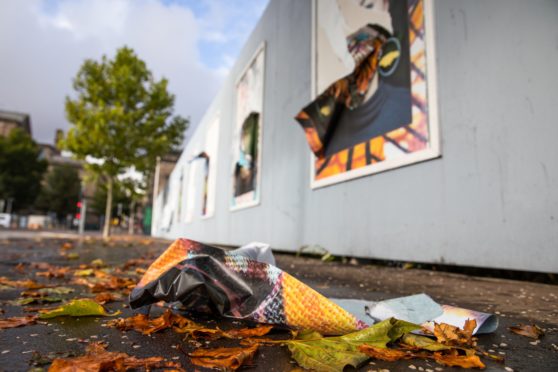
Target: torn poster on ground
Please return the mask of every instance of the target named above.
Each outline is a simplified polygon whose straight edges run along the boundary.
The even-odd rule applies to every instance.
[[[447,322],[448,314],[453,314],[452,321],[461,323],[456,325],[461,327],[467,318],[460,318],[461,313],[440,306],[426,295],[390,300],[378,303],[359,300],[331,300],[274,265],[274,258],[269,246],[255,243],[234,251],[228,251],[186,239],[178,239],[151,265],[130,295],[130,304],[135,310],[162,301],[169,303],[180,302],[188,311],[211,312],[226,317],[300,329],[311,329],[326,335],[341,335],[368,327],[376,321],[386,319],[393,316],[419,324],[434,320],[440,322],[441,317],[447,316],[443,321]],[[489,320],[490,330],[498,325],[495,317],[487,315],[475,318],[479,325],[476,332]]]

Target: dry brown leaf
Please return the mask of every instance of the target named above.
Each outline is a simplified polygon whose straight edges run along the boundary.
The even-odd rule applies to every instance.
[[[258,348],[258,345],[253,345],[246,348],[242,348],[236,347],[230,348],[198,349],[189,354],[192,364],[202,367],[211,368],[216,368],[227,371],[231,370],[234,371],[241,367],[241,366],[251,364],[254,356]]]
[[[465,333],[471,337],[472,337],[474,331],[477,325],[476,320],[474,319],[467,319],[465,322],[463,329]]]
[[[69,242],[66,242],[62,244],[61,249],[66,250],[73,249],[73,244]]]
[[[49,278],[64,278],[66,274],[70,273],[70,268],[68,267],[62,267],[50,266],[47,271],[39,272],[36,273],[37,276]]]
[[[473,337],[473,332],[476,327],[476,321],[467,319],[465,322],[463,329],[444,323],[439,324],[434,322],[434,334],[438,342],[447,345],[453,345],[476,346],[476,338]]]
[[[25,272],[26,265],[23,263],[19,263],[14,267],[14,271],[15,271],[22,274]]]
[[[374,359],[392,362],[394,361],[407,359],[411,359],[415,356],[413,354],[401,350],[385,348],[381,348],[370,345],[365,344],[359,346],[358,350]]]
[[[16,288],[37,289],[49,287],[51,287],[51,286],[38,283],[33,280],[29,279],[23,280],[16,280],[14,281],[9,279],[5,277],[0,277],[0,284]]]
[[[133,316],[126,318],[121,318],[112,320],[107,323],[108,326],[116,328],[122,331],[126,331],[132,329],[142,333],[150,328],[149,319],[147,315],[143,314],[137,314]]]
[[[254,328],[233,329],[226,331],[227,335],[234,338],[244,338],[258,336],[263,336],[269,333],[273,329],[273,325],[260,325]]]
[[[141,314],[137,314],[131,317],[118,319],[108,322],[109,326],[114,327],[120,330],[128,330],[133,329],[143,334],[148,335],[165,329],[170,328],[179,333],[187,333],[196,339],[216,339],[223,336],[223,332],[218,329],[212,329],[206,328],[180,315],[172,313],[169,309],[164,314],[151,320],[147,315]]]
[[[126,371],[132,369],[143,368],[146,370],[153,368],[173,368],[179,371],[184,371],[179,364],[175,362],[167,361],[162,357],[153,357],[140,359],[121,352],[110,352],[105,350],[106,346],[101,343],[91,343],[86,350],[86,355],[79,357],[63,359],[55,359],[49,369],[49,372],[102,371]]]
[[[126,262],[122,267],[122,270],[126,271],[127,270],[132,267],[137,266],[143,266],[148,267],[150,263],[151,260],[143,259],[144,258],[139,258],[137,259],[131,259]]]
[[[225,336],[226,337],[224,333],[220,329],[216,329],[206,328],[193,322],[189,325],[180,327],[174,326],[173,330],[178,333],[186,333],[190,335],[193,339],[197,340],[201,339],[208,340],[215,340]]]
[[[148,315],[142,314],[137,314],[131,317],[118,319],[108,322],[108,325],[116,328],[120,330],[128,330],[132,329],[144,334],[147,335],[172,327],[175,316],[169,309],[164,314],[159,317],[153,319],[149,319]]]
[[[130,290],[134,287],[136,283],[132,280],[128,278],[123,278],[112,276],[108,275],[108,280],[106,280],[96,283],[90,288],[93,293],[103,292],[109,290]]]
[[[76,277],[72,278],[72,284],[83,285],[89,287],[93,293],[97,293],[111,291],[122,291],[125,293],[129,292],[135,286],[136,282],[129,278],[123,278],[112,275],[102,271],[103,270],[93,270],[94,278],[84,277]]]
[[[37,316],[32,315],[34,316],[15,317],[0,319],[0,329],[16,328],[17,327],[33,324],[36,322]]]
[[[95,296],[94,300],[100,304],[104,304],[116,301],[118,299],[114,294],[107,292],[101,292],[103,293],[99,293]]]
[[[485,368],[485,366],[477,355],[473,349],[459,349],[465,352],[465,355],[460,355],[457,349],[453,349],[446,351],[433,353],[426,351],[416,352],[382,348],[364,344],[359,347],[359,351],[375,359],[392,362],[395,361],[417,358],[422,359],[434,359],[439,363],[448,366],[458,366],[464,368]]]
[[[509,327],[509,330],[514,333],[527,337],[532,338],[536,340],[544,336],[544,333],[541,328],[533,324],[534,325],[525,325],[521,324],[517,326],[513,326]]]
[[[484,370],[485,366],[482,362],[478,356],[473,353],[469,353],[466,355],[458,355],[456,351],[452,353],[448,354],[444,354],[436,351],[433,355],[433,359],[439,363],[448,366],[456,366],[464,368],[479,368]]]
[[[30,264],[30,268],[32,268],[40,270],[48,270],[52,265],[46,262],[34,262]]]

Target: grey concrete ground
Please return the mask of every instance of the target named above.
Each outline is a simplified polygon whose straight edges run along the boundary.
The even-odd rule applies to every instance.
[[[499,314],[500,326],[496,333],[479,337],[479,344],[506,358],[504,363],[487,362],[487,370],[498,371],[558,371],[558,287],[542,284],[476,277],[422,270],[407,270],[370,265],[356,265],[333,262],[326,263],[312,258],[304,258],[286,254],[276,254],[277,265],[311,286],[326,296],[378,300],[424,292],[432,296],[436,301]],[[81,356],[87,342],[104,339],[109,342],[108,351],[121,351],[140,357],[160,355],[180,362],[188,370],[195,370],[184,354],[176,345],[180,344],[188,352],[196,347],[182,340],[183,336],[168,330],[147,337],[132,331],[124,332],[102,326],[109,318],[84,317],[79,319],[65,317],[34,325],[0,331],[0,371],[27,371],[32,367],[30,363],[35,352],[45,355],[72,353]],[[108,245],[95,240],[78,243],[75,235],[37,234],[0,232],[0,276],[18,279],[35,276],[33,271],[18,272],[14,269],[18,263],[46,262],[56,265],[74,267],[100,257],[108,265],[120,266],[130,258],[145,257],[154,258],[167,247],[168,242],[160,240],[120,239]],[[285,347],[261,347],[253,366],[244,370],[263,371],[290,371],[296,367]],[[423,370],[428,371],[455,369],[442,367],[432,362],[412,360],[403,362],[373,362],[360,367],[362,371],[378,370],[401,371]],[[511,333],[507,327],[521,323],[534,323],[546,330],[546,335],[539,342]],[[5,312],[1,317],[23,315],[21,306],[12,306],[7,302],[18,297],[20,290],[3,288],[0,292],[0,306]],[[60,255],[60,246],[67,241],[73,241],[75,246],[72,251],[79,254],[79,259],[70,261]],[[196,318],[200,322],[225,328],[239,325],[222,319]],[[131,314],[124,300],[106,305],[109,310],[121,309],[123,317]],[[68,297],[77,297],[88,294],[83,287],[73,285],[76,291]],[[37,279],[68,286],[65,279]],[[230,341],[217,341],[214,346],[230,345]],[[275,336],[281,337],[280,330]]]

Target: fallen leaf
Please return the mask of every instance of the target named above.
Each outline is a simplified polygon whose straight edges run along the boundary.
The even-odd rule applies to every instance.
[[[218,329],[212,329],[206,328],[180,315],[172,313],[169,309],[159,317],[151,319],[146,315],[142,314],[137,314],[131,317],[117,319],[107,322],[108,326],[114,327],[121,330],[128,330],[133,329],[143,334],[148,335],[166,329],[171,328],[178,333],[189,333],[193,338],[214,339],[219,338],[223,336],[223,332]]]
[[[53,287],[51,288],[43,288],[36,290],[23,291],[21,294],[22,297],[40,297],[50,295],[61,295],[68,294],[74,292],[74,288],[64,287]]]
[[[393,349],[372,346],[364,344],[359,347],[359,351],[375,359],[391,362],[416,358],[423,359],[432,359],[443,365],[450,366],[456,366],[464,368],[485,368],[485,366],[476,354],[476,350],[472,349],[466,349],[459,347],[459,349],[451,348],[437,343],[431,340],[431,342],[426,341],[427,337],[418,336],[415,339],[412,334],[407,334],[401,340],[402,346],[410,344],[420,345],[423,351],[416,352],[407,350]],[[428,352],[442,347],[444,351],[437,351],[433,353]]]
[[[404,351],[395,349],[383,348],[373,346],[365,344],[358,346],[359,351],[374,359],[392,362],[399,360],[411,359],[414,357],[412,353],[408,353]]]
[[[34,304],[40,304],[53,303],[60,302],[64,299],[60,297],[48,296],[40,296],[38,297],[29,297],[21,298],[11,301],[10,303],[14,305],[21,306],[29,305]]]
[[[39,272],[36,273],[37,276],[49,278],[64,278],[66,274],[68,274],[71,268],[67,267],[61,267],[51,266],[47,271]]]
[[[119,290],[126,289],[130,290],[134,287],[136,283],[132,280],[128,278],[122,278],[114,276],[108,275],[106,280],[101,281],[96,283],[91,286],[91,290],[93,293],[102,292],[109,290]]]
[[[79,259],[80,255],[74,252],[72,252],[65,255],[65,256],[68,260],[72,260]]]
[[[68,242],[65,242],[61,247],[61,249],[66,250],[72,249],[73,247],[72,243]]]
[[[258,348],[258,345],[254,345],[244,348],[237,347],[225,348],[226,347],[211,349],[198,349],[188,355],[190,356],[192,364],[202,367],[209,368],[215,368],[227,371],[231,370],[234,371],[244,365],[248,365],[252,363],[255,354]]]
[[[112,352],[106,351],[106,345],[99,343],[92,343],[87,347],[85,356],[63,359],[59,358],[54,360],[48,372],[68,372],[89,371],[93,372],[98,371],[126,371],[132,369],[142,368],[146,370],[153,368],[173,368],[179,371],[184,371],[178,363],[166,360],[162,357],[137,358],[121,352]]]
[[[509,330],[514,333],[527,337],[532,338],[536,340],[544,336],[544,333],[541,328],[540,328],[536,325],[525,325],[521,324],[517,326],[513,326],[509,327]]]
[[[137,314],[133,316],[126,318],[120,318],[111,320],[106,324],[110,327],[114,327],[122,331],[126,331],[132,329],[145,334],[150,334],[149,332],[145,332],[152,326],[149,323],[149,319],[148,315],[144,314]]]
[[[84,269],[82,270],[77,270],[74,272],[74,276],[83,277],[90,276],[94,275],[94,270],[92,269]]]
[[[411,347],[431,351],[437,351],[446,350],[450,349],[450,347],[437,342],[427,337],[421,336],[410,333],[403,336],[401,340],[402,343]]]
[[[233,338],[244,338],[258,336],[263,336],[269,333],[273,329],[273,325],[261,325],[254,328],[234,329],[226,331],[226,335],[227,335]]]
[[[30,264],[30,268],[32,268],[40,270],[47,270],[52,267],[52,265],[46,262],[34,262]]]
[[[54,359],[59,358],[64,358],[76,356],[72,351],[64,352],[50,352],[47,354],[42,354],[38,351],[34,351],[28,363],[32,366],[38,367],[46,365],[51,364]],[[43,368],[40,370],[44,372]]]
[[[358,347],[364,344],[379,347],[386,347],[387,343],[394,341],[398,339],[405,334],[415,330],[420,329],[420,326],[407,322],[391,318],[360,331],[351,333],[344,336],[290,340],[284,342],[288,347],[297,363],[304,368],[330,372],[343,371],[346,365],[350,365],[356,368],[369,357],[358,351]],[[314,337],[320,334],[313,334]]]
[[[12,281],[5,277],[0,277],[0,284],[15,288],[16,288],[38,289],[48,287],[48,285],[38,283],[30,279],[22,280],[18,280]]]
[[[126,262],[122,267],[122,270],[126,271],[127,270],[132,267],[137,266],[149,266],[149,261],[146,259],[141,258],[137,259],[131,259]]]
[[[323,337],[319,332],[312,330],[306,330],[296,331],[297,330],[293,331],[293,338],[297,339],[298,340],[315,340],[323,338]]]
[[[40,319],[46,319],[61,316],[72,316],[76,317],[83,316],[113,316],[119,314],[119,311],[111,314],[107,313],[103,306],[100,305],[96,302],[90,299],[75,299],[66,304],[54,309],[50,309],[42,311],[38,311],[42,313],[39,316]]]
[[[439,363],[451,367],[456,366],[464,368],[477,368],[484,369],[485,366],[477,355],[474,354],[474,350],[466,355],[457,355],[456,351],[452,354],[443,354],[439,352],[435,352],[433,355],[433,359]]]
[[[447,324],[443,323],[439,324],[434,322],[434,334],[438,342],[447,345],[451,345],[476,346],[476,338],[474,338],[472,334],[476,326],[476,320],[465,320],[464,329]]]
[[[106,266],[103,260],[101,259],[96,259],[92,261],[91,262],[91,266],[99,268]]]
[[[15,317],[0,319],[0,329],[3,329],[14,328],[31,324],[35,324],[37,317],[33,315],[34,316]]]
[[[247,346],[253,345],[256,344],[279,344],[284,342],[284,340],[276,340],[276,339],[257,337],[259,338],[244,338],[239,341],[240,345]]]
[[[102,292],[104,293],[99,293],[95,296],[94,300],[100,304],[103,304],[116,301],[118,299],[114,294],[107,292]]]
[[[22,274],[22,273],[26,273],[25,272],[26,265],[23,263],[19,263],[14,267],[14,271],[15,271]]]
[[[136,282],[129,278],[123,278],[112,275],[101,270],[94,270],[92,273],[94,277],[75,276],[72,281],[73,284],[82,285],[89,287],[93,293],[112,291],[121,291],[128,292],[135,286]],[[84,273],[89,275],[89,270]]]

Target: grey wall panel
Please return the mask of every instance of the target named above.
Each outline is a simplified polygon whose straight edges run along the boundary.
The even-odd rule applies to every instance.
[[[558,1],[489,0],[485,1],[442,0],[434,2],[438,106],[442,145],[442,158],[393,170],[314,190],[310,189],[309,152],[303,133],[292,117],[310,100],[311,72],[311,1],[272,0],[246,45],[208,114],[215,110],[221,112],[220,149],[215,217],[203,220],[197,216],[191,224],[175,224],[169,232],[160,230],[160,235],[171,237],[184,236],[220,244],[240,244],[253,240],[267,241],[280,250],[294,250],[305,244],[320,244],[336,254],[388,259],[558,272],[558,119]],[[263,40],[266,44],[261,201],[259,206],[233,212],[228,211],[231,188],[231,142],[235,111],[235,81]]]
[[[305,242],[318,242],[336,253],[388,259],[453,263],[464,265],[510,268],[556,272],[558,268],[558,148],[555,144],[558,134],[557,106],[558,102],[558,1],[447,1],[435,1],[438,89],[443,158],[379,174],[323,189],[307,192]]]
[[[285,249],[296,249],[300,245],[304,188],[308,177],[308,156],[305,140],[300,129],[293,118],[310,96],[310,26],[311,2],[291,0],[271,2],[243,49],[218,97],[204,119],[208,119],[214,111],[220,111],[220,146],[217,181],[216,209],[214,217],[202,220],[197,215],[191,223],[174,224],[170,231],[161,231],[160,235],[172,238],[180,236],[221,244],[241,244],[255,240],[270,242],[273,246]],[[235,113],[235,84],[257,49],[264,42],[266,43],[264,89],[261,200],[260,205],[231,212],[229,206],[232,187],[231,150]],[[203,122],[195,132],[204,132]]]

